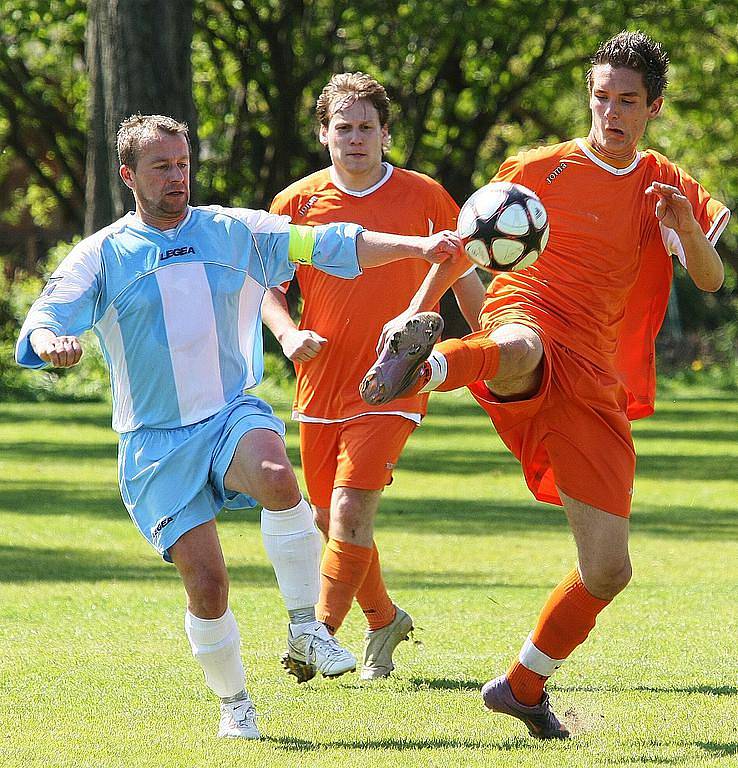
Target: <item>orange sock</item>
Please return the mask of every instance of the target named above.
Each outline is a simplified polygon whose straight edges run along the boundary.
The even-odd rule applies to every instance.
[[[463,339],[448,339],[435,346],[434,350],[441,353],[445,357],[448,368],[446,379],[437,387],[437,391],[449,391],[460,388],[481,380],[490,380],[496,375],[499,364],[499,345],[486,334],[468,336]]]
[[[610,602],[594,597],[586,588],[576,568],[554,589],[544,606],[535,629],[521,651],[519,659],[514,662],[506,674],[514,696],[520,703],[531,706],[540,702],[546,680],[577,646],[584,642],[595,624],[597,616]]]
[[[479,332],[461,339],[448,339],[434,346],[434,350],[443,354],[447,364],[446,378],[435,389],[439,391],[451,391],[471,384],[476,381],[493,379],[499,367],[499,345],[485,334]],[[417,395],[432,379],[433,369],[430,362],[426,361],[418,370],[417,378],[413,384],[402,393],[403,397]]]
[[[319,601],[316,607],[316,616],[319,621],[325,623],[331,633],[335,634],[340,627],[349,611],[355,596],[365,579],[373,558],[373,549],[330,538],[327,543],[321,563],[321,589]]]
[[[356,599],[365,614],[370,632],[388,625],[395,619],[396,609],[389,596],[382,576],[379,555],[376,545],[374,543],[372,560],[363,583],[356,594]]]

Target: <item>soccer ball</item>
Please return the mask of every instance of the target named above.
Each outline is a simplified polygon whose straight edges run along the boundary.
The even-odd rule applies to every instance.
[[[549,235],[549,226],[546,210],[536,194],[522,185],[505,182],[492,182],[474,192],[461,209],[458,220],[458,233],[464,241],[466,253],[475,264],[488,271],[519,271],[533,264],[546,246]]]

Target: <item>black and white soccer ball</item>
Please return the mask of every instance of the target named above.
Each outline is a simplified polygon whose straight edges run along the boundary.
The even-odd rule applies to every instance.
[[[522,185],[506,182],[491,182],[473,193],[461,208],[458,220],[458,233],[463,240],[468,257],[478,266],[490,272],[505,271],[519,271],[533,264],[547,245],[549,234],[549,225],[546,210],[536,194]]]

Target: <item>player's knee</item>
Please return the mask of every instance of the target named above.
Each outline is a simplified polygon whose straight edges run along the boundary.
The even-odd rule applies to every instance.
[[[269,461],[263,461],[259,468],[258,475],[254,479],[257,500],[268,509],[274,510],[290,508],[299,502],[300,492],[294,472],[289,463]]]
[[[357,529],[363,525],[365,516],[363,508],[350,496],[344,495],[336,495],[334,499],[331,510],[331,516],[337,524],[346,530],[351,529]]]
[[[229,582],[225,569],[204,569],[197,577],[189,579],[187,590],[190,610],[193,614],[202,618],[218,618],[224,614],[228,606]]]
[[[632,577],[632,568],[629,558],[621,562],[602,562],[585,577],[585,584],[590,592],[595,596],[605,600],[612,599],[626,588]]]
[[[509,369],[514,371],[519,376],[525,376],[533,373],[542,361],[543,355],[543,346],[539,336],[535,333],[531,332],[511,338],[504,343],[504,353],[508,360]]]

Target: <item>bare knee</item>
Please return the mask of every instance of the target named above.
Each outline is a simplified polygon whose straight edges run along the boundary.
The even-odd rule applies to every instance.
[[[505,358],[504,364],[509,371],[510,377],[531,375],[541,363],[543,356],[543,346],[539,336],[534,332],[511,336],[503,341],[500,345],[500,355]]]
[[[580,568],[585,586],[592,595],[603,600],[610,600],[626,588],[632,577],[632,567],[629,557],[620,562],[602,562],[583,567],[580,563]]]
[[[528,396],[539,388],[542,376],[544,351],[543,344],[537,333],[528,327],[516,324],[509,324],[501,327],[492,333],[492,337],[499,347],[500,353],[498,373],[494,379],[486,382],[491,391],[502,397],[513,397]]]
[[[373,540],[373,530],[374,520],[381,496],[381,490],[363,490],[344,487],[334,488],[331,505],[330,516],[330,537],[365,547],[371,547]]]
[[[350,496],[339,494],[334,496],[331,511],[331,516],[334,522],[338,524],[344,529],[357,529],[364,523],[365,519],[362,507],[353,500]]]
[[[209,619],[218,618],[224,614],[228,606],[229,582],[226,569],[213,568],[203,568],[194,574],[190,574],[186,581],[186,588],[188,599],[188,608],[196,617]]]
[[[301,497],[294,471],[289,463],[263,460],[251,480],[255,489],[254,494],[258,502],[268,509],[276,510],[289,508],[296,505]]]

